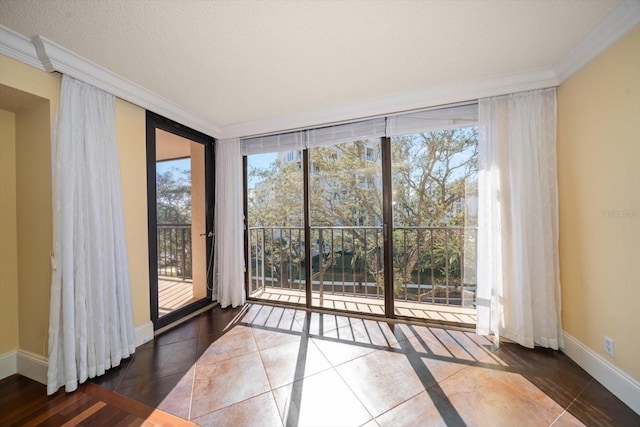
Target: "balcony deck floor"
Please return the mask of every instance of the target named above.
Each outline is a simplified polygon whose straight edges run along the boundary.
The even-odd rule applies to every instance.
[[[476,321],[476,310],[472,308],[434,304],[399,301],[395,300],[395,315],[437,322],[445,322],[464,326],[475,327]],[[321,303],[318,292],[313,291],[312,305],[318,308],[344,310],[361,313],[367,315],[384,315],[384,300],[372,297],[368,298],[343,295],[338,295],[325,293]],[[249,295],[253,298],[274,302],[305,305],[305,292],[294,289],[285,289],[267,288]]]
[[[435,304],[395,301],[395,315],[430,321],[451,323],[466,326],[475,326],[476,320],[476,314],[475,309],[457,306],[450,306]],[[318,292],[314,292],[312,299],[313,307],[336,310],[346,310],[367,315],[384,315],[384,299],[372,297],[368,298],[325,293],[321,303]],[[158,287],[159,291],[159,315],[162,316],[195,301],[193,297],[192,283],[189,281],[171,280],[164,278],[160,278]],[[286,289],[266,288],[265,290],[251,294],[252,298],[272,302],[305,305],[305,292],[294,289]]]
[[[191,281],[183,281],[179,279],[171,279],[160,277],[158,281],[158,309],[160,317],[189,304],[195,301],[193,294],[193,285]]]

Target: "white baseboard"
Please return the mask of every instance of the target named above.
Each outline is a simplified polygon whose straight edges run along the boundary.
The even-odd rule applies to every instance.
[[[149,341],[154,339],[154,333],[153,322],[149,321],[135,328],[135,340],[136,348],[143,344]]]
[[[17,373],[43,384],[47,383],[48,360],[44,357],[27,351],[18,349],[0,355],[0,380]],[[154,335],[153,324],[149,321],[140,326],[135,329],[136,348],[137,347],[153,339]]]
[[[44,357],[24,350],[17,350],[17,373],[45,385],[47,384],[48,359]]]
[[[39,355],[23,350],[19,349],[0,355],[0,379],[5,378],[11,375],[18,374],[22,375],[45,385],[47,381],[47,375],[48,363],[47,359]]]
[[[563,352],[580,366],[599,382],[637,413],[640,414],[640,383],[632,377],[615,366],[610,362],[565,331],[563,331],[564,345]]]
[[[14,350],[0,355],[0,379],[3,379],[9,376],[13,375],[17,373],[17,350]]]

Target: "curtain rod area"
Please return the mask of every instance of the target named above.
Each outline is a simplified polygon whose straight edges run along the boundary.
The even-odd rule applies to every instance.
[[[478,104],[478,100],[470,100],[456,103],[438,105],[427,107],[393,112],[389,113],[374,115],[340,121],[321,123],[311,126],[287,129],[278,131],[254,134],[245,136],[238,138],[242,141],[243,140],[289,134],[306,131],[322,129],[342,125],[384,118],[389,118],[412,114],[444,109],[466,106]]]

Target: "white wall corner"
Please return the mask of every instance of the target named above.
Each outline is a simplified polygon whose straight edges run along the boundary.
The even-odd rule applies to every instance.
[[[615,366],[610,362],[565,331],[563,331],[564,345],[562,349],[565,354],[580,366],[599,382],[633,410],[640,415],[640,383],[635,379]]]
[[[570,49],[567,53],[554,67],[556,75],[560,83],[563,82],[593,59],[640,23],[640,1],[636,0],[623,0],[606,16],[584,37]]]
[[[17,373],[45,385],[47,384],[48,359],[47,359],[42,356],[23,350],[17,350]]]
[[[39,59],[35,48],[29,39],[0,24],[0,54],[11,58],[41,70],[45,72],[45,68]]]
[[[154,333],[153,322],[149,321],[135,328],[135,338],[136,348],[145,343],[154,339]]]
[[[14,350],[0,355],[0,380],[15,374],[17,373],[17,350]]]

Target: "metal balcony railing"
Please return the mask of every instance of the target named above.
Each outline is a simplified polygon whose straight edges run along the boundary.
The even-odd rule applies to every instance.
[[[394,281],[393,288],[395,301],[401,301],[471,307],[475,304],[475,251],[476,229],[469,227],[396,227],[393,232],[394,251],[393,256]],[[321,298],[325,294],[384,299],[383,272],[383,242],[382,227],[340,227],[311,227],[312,252],[311,257],[312,281],[312,291],[319,293]],[[300,227],[249,227],[250,260],[250,293],[255,294],[268,288],[277,289],[304,291],[306,271],[304,248],[304,229]]]
[[[183,280],[192,279],[192,241],[191,224],[158,224],[157,229],[158,276],[171,277],[179,278]]]

